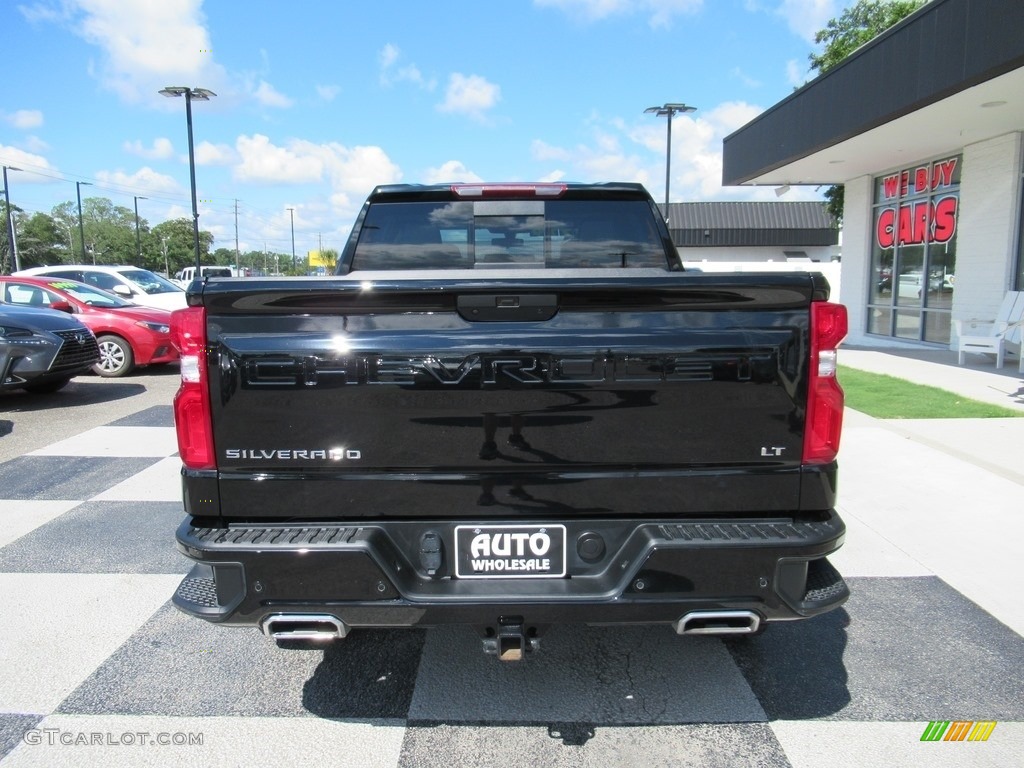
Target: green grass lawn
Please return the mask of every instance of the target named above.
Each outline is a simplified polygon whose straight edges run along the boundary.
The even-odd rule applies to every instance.
[[[846,405],[876,418],[887,419],[991,418],[1020,417],[1024,414],[1009,409],[975,400],[935,387],[920,385],[895,377],[867,372],[840,365],[838,379],[845,392]]]

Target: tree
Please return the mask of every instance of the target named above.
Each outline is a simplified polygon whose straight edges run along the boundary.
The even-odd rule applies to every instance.
[[[71,245],[67,257],[71,263],[124,264],[134,265],[138,262],[135,229],[135,218],[133,210],[124,206],[116,206],[109,199],[95,197],[82,200],[82,229],[85,241],[83,245],[79,232],[78,206],[72,202],[61,203],[51,210],[51,217],[57,228]],[[140,230],[147,226],[140,218]]]
[[[163,249],[166,244],[168,270],[172,275],[183,267],[195,265],[194,233],[192,220],[184,217],[163,222],[152,228],[151,232],[160,246],[160,255],[161,263],[159,269],[163,271]],[[200,263],[211,264],[210,250],[214,241],[214,236],[210,232],[201,230],[199,234],[200,238]]]
[[[64,261],[64,256],[68,251],[68,235],[62,231],[52,216],[41,212],[36,212],[30,217],[20,217],[17,232],[19,258],[22,268],[58,264]]]
[[[210,255],[215,264],[227,266],[235,264],[236,260],[236,255],[234,249],[219,247]]]
[[[822,75],[836,66],[857,49],[924,5],[928,0],[859,0],[854,5],[848,8],[836,19],[832,19],[815,36],[815,44],[824,46],[820,54],[814,53],[809,54],[811,69]],[[844,189],[842,185],[834,185],[825,190],[826,209],[839,222],[843,221]]]

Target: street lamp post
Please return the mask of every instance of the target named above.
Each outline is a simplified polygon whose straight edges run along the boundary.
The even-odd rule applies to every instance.
[[[80,189],[82,185],[92,185],[88,182],[76,181],[76,190],[78,210],[78,220],[81,246],[82,250],[82,260],[85,261],[85,251],[84,230],[82,209],[81,194]],[[95,251],[93,254],[93,262],[95,265]]]
[[[670,165],[671,161],[671,139],[672,119],[674,114],[695,112],[696,108],[682,103],[667,103],[661,106],[648,107],[644,112],[667,117],[667,139],[666,162],[665,203],[664,215],[667,221],[669,214]]]
[[[199,233],[195,168],[191,103],[193,99],[206,101],[217,94],[207,89],[172,86],[161,89],[159,93],[167,97],[185,97],[186,109],[190,175],[195,257],[195,268],[197,278],[201,273],[200,240]]]
[[[10,203],[9,186],[7,175],[8,170],[21,171],[22,169],[11,166],[3,166],[2,174],[3,178],[7,224],[8,241],[13,260],[14,267],[14,271],[20,271],[20,263],[14,230],[13,216]]]
[[[138,200],[147,200],[148,198],[140,196],[134,196],[135,221],[136,227],[137,255],[137,266],[142,266],[142,259],[141,244],[140,229],[138,207]]]

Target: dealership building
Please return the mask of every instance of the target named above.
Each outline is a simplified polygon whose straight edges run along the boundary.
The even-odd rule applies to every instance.
[[[948,347],[954,340],[956,319],[994,319],[1007,291],[1024,288],[1024,0],[934,0],[725,139],[723,184],[773,186],[840,184],[845,187],[840,298],[850,312],[850,342]]]

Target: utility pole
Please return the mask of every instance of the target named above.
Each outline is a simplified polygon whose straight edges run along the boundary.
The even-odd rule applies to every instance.
[[[295,239],[294,232],[294,210],[295,209],[291,208],[286,209],[289,211],[291,219],[291,235],[292,257],[292,267],[294,272],[296,265]]]

